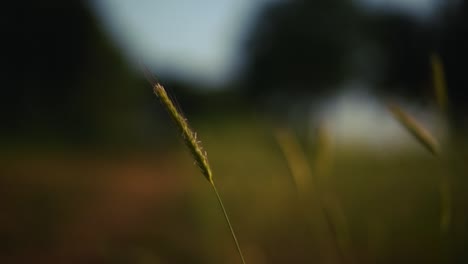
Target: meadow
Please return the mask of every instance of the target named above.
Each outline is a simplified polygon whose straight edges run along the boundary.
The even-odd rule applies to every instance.
[[[298,138],[311,171],[310,185],[302,198],[274,133],[275,128],[255,114],[238,116],[193,119],[193,124],[207,152],[218,189],[222,196],[247,263],[463,263],[467,258],[468,216],[467,167],[468,147],[463,139],[456,140],[453,148],[436,157],[421,147],[420,153],[381,155],[361,149],[330,148],[327,175],[317,173],[317,141]],[[241,263],[214,194],[175,132],[168,140],[174,143],[165,145],[157,151],[104,152],[59,150],[41,151],[24,150],[2,155],[1,207],[3,212],[0,224],[2,263],[68,263],[72,262],[137,263]],[[449,226],[441,229],[441,180],[449,174],[451,181],[450,197],[451,213]],[[326,220],[319,199],[324,201],[330,219]],[[326,222],[330,220],[336,230],[332,232]]]

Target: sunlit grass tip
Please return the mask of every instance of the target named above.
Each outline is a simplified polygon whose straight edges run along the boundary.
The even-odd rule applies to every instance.
[[[447,88],[444,70],[443,63],[440,57],[437,53],[433,53],[430,58],[432,71],[433,83],[434,91],[437,104],[441,111],[446,111],[448,106],[448,101]]]
[[[437,155],[439,152],[439,144],[435,138],[430,132],[426,129],[414,118],[403,110],[403,109],[394,103],[387,104],[389,110],[395,118],[415,139],[427,150],[434,155]]]
[[[206,179],[208,180],[216,195],[217,200],[220,206],[234,242],[238,253],[242,263],[246,263],[244,258],[238,241],[224,205],[213,180],[212,171],[208,161],[208,157],[202,146],[200,141],[198,140],[196,132],[190,127],[187,120],[180,110],[175,105],[160,82],[151,75],[147,68],[143,66],[146,77],[151,84],[154,92],[159,99],[182,134],[183,139],[185,144],[191,153],[197,165]]]

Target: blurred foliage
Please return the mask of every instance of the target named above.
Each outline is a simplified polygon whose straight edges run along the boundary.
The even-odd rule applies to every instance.
[[[302,113],[306,112],[312,100],[339,90],[348,79],[366,79],[380,93],[401,95],[426,103],[433,100],[431,85],[429,56],[434,52],[439,53],[446,72],[449,102],[449,112],[455,125],[466,123],[467,79],[464,75],[464,63],[468,60],[466,31],[467,3],[462,1],[459,6],[445,5],[434,20],[423,22],[412,17],[390,12],[366,12],[350,0],[278,1],[267,4],[254,23],[244,44],[245,66],[241,82],[230,83],[216,90],[207,90],[201,85],[159,75],[167,88],[173,92],[187,114],[204,116],[246,111],[266,105],[277,116],[289,115],[289,106],[295,106]],[[5,5],[4,28],[6,49],[3,62],[7,69],[4,73],[0,110],[2,141],[27,144],[44,141],[44,145],[60,144],[120,146],[150,146],[166,128],[156,126],[155,118],[165,118],[165,113],[159,109],[149,85],[129,66],[84,2],[67,2],[54,0],[43,3],[33,2],[26,4],[10,1]]]
[[[468,104],[465,103],[468,101],[468,80],[465,69],[468,61],[468,1],[459,1],[460,4],[449,9],[444,14],[444,20],[446,21],[439,34],[437,44],[439,48],[445,71],[448,91],[449,104],[448,108],[453,122],[457,127],[467,129],[468,125],[467,112],[468,114]]]
[[[258,17],[244,44],[247,61],[245,72],[245,94],[256,103],[266,104],[270,110],[277,109],[277,105],[285,105],[310,104],[310,100],[319,100],[322,96],[336,91],[350,80],[357,79],[367,82],[376,92],[388,95],[398,95],[426,104],[434,100],[431,78],[430,57],[433,52],[439,53],[445,66],[454,124],[464,124],[465,119],[467,93],[465,87],[468,83],[463,73],[464,65],[468,59],[466,44],[468,40],[467,23],[468,11],[466,2],[441,5],[440,9],[432,19],[425,20],[395,11],[370,11],[356,6],[354,1],[344,0],[298,1],[281,1],[270,3]]]
[[[145,102],[151,103],[151,91],[130,73],[127,63],[109,40],[85,3],[80,1],[55,1],[22,3],[9,0],[3,8],[5,13],[2,19],[4,23],[6,51],[3,57],[3,64],[8,68],[4,79],[0,107],[2,129],[1,133],[20,140],[38,140],[46,142],[73,142],[79,144],[99,143],[115,145],[119,141],[126,141],[137,133],[128,124],[134,123],[149,110]]]
[[[376,89],[384,90],[387,93],[399,94],[413,99],[424,96],[428,96],[431,90],[429,84],[431,71],[430,70],[429,57],[431,53],[435,48],[431,39],[431,29],[417,20],[417,19],[408,15],[391,13],[384,15],[370,15],[364,18],[367,38],[381,51],[383,64],[382,72],[376,82]]]
[[[248,63],[246,80],[248,84],[246,88],[254,98],[263,98],[272,93],[279,92],[285,97],[306,91],[317,94],[324,90],[333,87],[341,80],[347,78],[347,59],[352,50],[352,46],[357,30],[357,10],[350,0],[322,0],[320,1],[280,1],[269,4],[258,17],[245,44]]]

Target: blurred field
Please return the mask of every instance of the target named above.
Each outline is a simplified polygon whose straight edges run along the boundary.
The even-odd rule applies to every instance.
[[[1,154],[0,169],[0,263],[239,263],[230,235],[209,185],[197,169],[182,143],[151,152],[125,151],[120,152],[20,150]],[[325,185],[316,186],[326,191],[332,203],[338,201],[341,205],[349,233],[346,263],[462,263],[468,259],[468,210],[467,173],[468,147],[465,141],[455,141],[454,146],[440,157],[433,157],[421,148],[421,155],[380,155],[360,149],[341,149],[337,145],[333,150],[333,163]],[[256,116],[247,115],[230,119],[215,118],[193,123],[207,151],[214,173],[214,179],[224,200],[248,263],[341,263],[331,242],[331,235],[325,227],[323,216],[317,208],[315,193],[310,193],[308,202],[300,204],[285,160],[274,138],[272,128]],[[453,217],[448,233],[440,232],[440,180],[448,174],[453,184],[451,192]],[[314,161],[314,142],[304,145],[310,164]],[[178,135],[174,132],[174,137],[167,140],[176,140]]]

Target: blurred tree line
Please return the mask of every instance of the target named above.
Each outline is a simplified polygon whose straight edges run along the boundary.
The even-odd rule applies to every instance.
[[[47,146],[70,144],[85,146],[103,145],[110,147],[134,146],[135,145],[147,147],[157,142],[161,135],[168,132],[167,122],[158,122],[158,118],[168,118],[143,75],[131,67],[111,40],[86,1],[65,1],[54,0],[45,2],[31,1],[27,3],[9,0],[4,6],[4,14],[1,19],[3,25],[5,44],[3,65],[4,69],[3,85],[0,107],[1,128],[0,133],[0,142],[25,145],[38,143]],[[161,76],[164,85],[171,91],[177,91],[177,98],[186,113],[200,113],[224,108],[235,109],[236,95],[231,88],[224,92],[196,92],[202,90],[196,84],[180,80],[171,76]]]
[[[5,49],[2,63],[5,68],[0,108],[3,141],[10,141],[16,139],[25,144],[37,141],[41,141],[47,144],[60,141],[78,144],[104,142],[110,144],[123,141],[130,135],[139,134],[128,124],[135,124],[147,109],[143,109],[154,102],[151,91],[145,83],[133,76],[127,63],[103,32],[101,26],[84,1],[30,1],[26,3],[19,1],[7,1],[3,7],[2,24]]]
[[[429,57],[432,52],[439,52],[445,64],[452,115],[457,124],[466,123],[468,81],[465,77],[463,64],[468,60],[468,3],[461,0],[458,5],[443,5],[434,20],[422,21],[412,16],[394,12],[370,12],[357,6],[353,0],[324,0],[308,1],[292,0],[288,1],[274,1],[266,5],[251,29],[244,44],[246,65],[241,84],[227,84],[232,87],[241,86],[241,90],[228,89],[226,93],[194,94],[193,84],[174,79],[161,78],[167,86],[177,90],[178,98],[186,112],[215,111],[228,108],[233,110],[239,102],[261,105],[286,106],[293,103],[310,101],[337,89],[342,83],[354,78],[366,80],[380,92],[403,95],[418,101],[432,96]],[[2,90],[0,112],[3,140],[18,139],[62,140],[79,143],[107,142],[111,144],[128,141],[134,143],[140,139],[144,144],[158,132],[155,111],[159,109],[148,83],[139,75],[133,73],[126,62],[104,33],[99,22],[83,1],[53,1],[43,2],[31,1],[26,4],[16,1],[8,1],[3,8],[2,23],[4,42]],[[213,107],[206,108],[207,97]]]
[[[345,81],[355,79],[367,82],[377,93],[398,95],[421,101],[433,99],[431,79],[430,57],[431,53],[439,53],[444,63],[448,86],[452,117],[456,124],[466,124],[466,115],[468,108],[466,103],[468,82],[463,73],[464,69],[463,65],[468,59],[468,3],[464,1],[448,1],[441,5],[432,19],[422,20],[414,16],[396,11],[370,11],[356,5],[356,1],[348,0],[321,0],[311,1],[293,0],[272,2],[263,9],[245,43],[246,56],[248,61],[245,73],[245,91],[255,104],[269,102],[273,108],[293,102],[309,101],[335,91]]]

